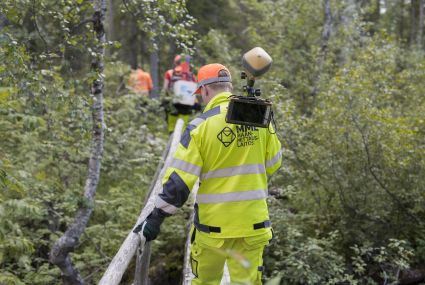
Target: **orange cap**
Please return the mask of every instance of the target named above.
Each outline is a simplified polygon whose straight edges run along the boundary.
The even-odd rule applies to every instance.
[[[194,94],[200,94],[200,89],[201,87],[212,83],[221,82],[231,82],[230,72],[229,71],[224,65],[217,63],[212,63],[214,64],[209,64],[201,67],[198,72],[198,83],[197,88]],[[219,77],[219,72],[223,70],[226,71],[229,75],[230,76],[223,77]]]

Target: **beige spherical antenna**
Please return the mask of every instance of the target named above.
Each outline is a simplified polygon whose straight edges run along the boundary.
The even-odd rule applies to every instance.
[[[244,54],[242,58],[242,64],[247,74],[249,79],[254,79],[259,77],[265,73],[270,69],[272,62],[272,58],[263,48],[259,47],[255,47],[249,51]]]

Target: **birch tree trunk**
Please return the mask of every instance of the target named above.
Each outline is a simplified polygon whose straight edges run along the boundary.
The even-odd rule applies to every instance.
[[[104,133],[103,108],[103,89],[104,83],[101,75],[92,83],[91,92],[93,97],[92,116],[92,146],[84,192],[84,201],[77,211],[74,221],[68,228],[64,234],[56,241],[51,250],[50,255],[50,262],[56,265],[60,268],[64,280],[64,284],[84,284],[84,281],[77,270],[73,267],[69,253],[72,252],[77,245],[80,237],[86,226],[93,210],[94,200],[99,180],[101,161],[103,151]],[[92,61],[91,68],[98,73],[102,73],[104,66],[103,62],[105,37],[104,22],[106,11],[106,0],[94,0],[93,24],[98,44],[94,47],[97,55]]]

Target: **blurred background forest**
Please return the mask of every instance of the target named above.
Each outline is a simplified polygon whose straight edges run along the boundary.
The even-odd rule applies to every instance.
[[[242,93],[240,75],[242,54],[255,46],[262,46],[275,60],[271,69],[258,84],[264,97],[273,100],[278,133],[284,152],[282,167],[270,182],[271,195],[269,202],[276,238],[267,251],[265,280],[274,278],[275,284],[425,284],[425,113],[424,0],[230,0],[226,1],[174,0],[147,1],[139,0],[106,1],[62,0],[1,0],[0,8],[0,284],[62,284],[60,268],[49,262],[49,252],[74,218],[76,210],[82,206],[93,212],[71,256],[86,284],[96,284],[135,222],[168,139],[163,113],[159,101],[163,73],[170,68],[175,54],[191,54],[194,69],[206,63],[219,62],[231,68],[234,81],[234,93]],[[150,273],[152,284],[178,284],[181,276],[186,219],[191,211],[187,208],[165,222],[158,240],[154,241]],[[95,201],[87,201],[83,196],[92,148],[92,111],[99,102],[94,82],[103,82],[104,147]],[[126,88],[129,71],[138,66],[151,73],[155,88],[150,100],[132,93]],[[100,41],[95,9],[95,1],[107,5],[104,21],[107,40]],[[134,264],[123,278],[123,284],[131,284]]]

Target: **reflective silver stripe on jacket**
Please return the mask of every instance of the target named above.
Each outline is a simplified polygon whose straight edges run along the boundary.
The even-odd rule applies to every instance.
[[[170,166],[175,168],[181,170],[199,177],[199,176],[201,172],[201,167],[198,166],[182,160],[174,158]]]
[[[266,161],[266,167],[270,167],[277,163],[281,157],[282,155],[282,151],[280,150],[274,157],[269,160]]]
[[[156,205],[154,206],[162,210],[167,213],[172,214],[173,214],[179,209],[173,205],[170,204],[165,201],[158,196],[156,196],[154,204]]]
[[[196,118],[189,123],[191,125],[197,126],[201,124],[201,123],[205,121],[205,119],[201,118]]]
[[[254,174],[265,173],[265,168],[263,164],[244,164],[246,165],[242,165],[233,167],[223,168],[206,172],[201,175],[201,180],[212,178],[228,177],[236,175],[249,174]]]
[[[266,198],[268,195],[268,190],[249,190],[247,191],[234,192],[215,194],[197,194],[196,203],[201,204],[223,203],[226,202],[234,202],[250,200],[258,200]]]

